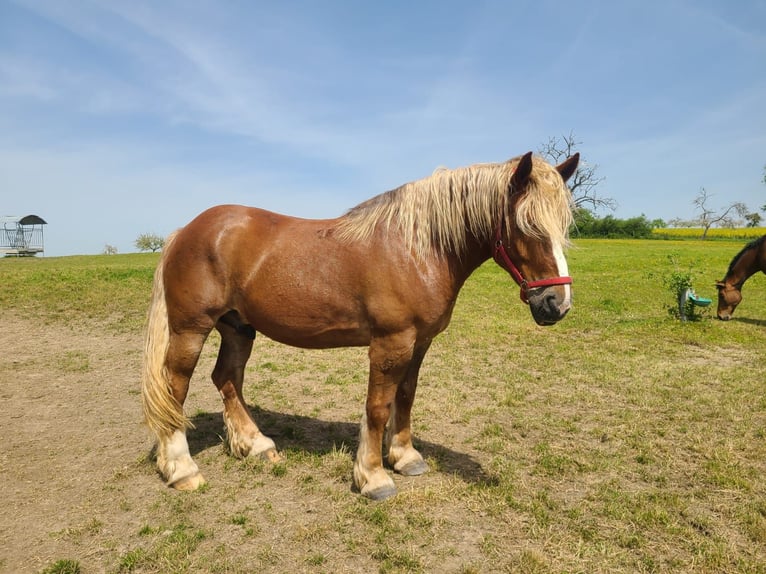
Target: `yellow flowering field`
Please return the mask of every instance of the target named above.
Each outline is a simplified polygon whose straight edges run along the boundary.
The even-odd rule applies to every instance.
[[[747,240],[754,239],[766,234],[766,227],[750,227],[746,228],[711,228],[707,234],[707,239]],[[703,235],[703,228],[657,228],[652,230],[652,236],[670,239],[698,239]]]

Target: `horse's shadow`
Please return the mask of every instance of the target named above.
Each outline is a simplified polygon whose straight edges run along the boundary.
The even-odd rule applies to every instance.
[[[761,326],[766,326],[766,320],[762,320],[745,317],[732,317],[731,321],[740,322],[752,325]]]
[[[359,423],[328,421],[310,417],[288,414],[257,408],[251,408],[262,432],[274,440],[280,450],[302,451],[314,454],[325,454],[344,448],[353,457],[358,445]],[[435,443],[414,439],[414,445],[425,458],[436,460],[439,472],[457,476],[465,482],[479,484],[494,484],[496,479],[486,474],[479,463],[470,456]],[[190,418],[195,428],[189,431],[187,436],[190,452],[193,456],[204,450],[222,444],[224,433],[222,414],[218,413],[199,413]]]

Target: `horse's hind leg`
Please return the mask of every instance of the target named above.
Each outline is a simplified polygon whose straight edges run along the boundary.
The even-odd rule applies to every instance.
[[[157,449],[157,461],[159,469],[169,485],[180,490],[194,490],[205,482],[189,451],[185,427],[175,428],[170,434],[159,434]],[[208,333],[186,333],[182,334],[172,333],[170,337],[166,360],[166,365],[171,393],[181,411],[188,392],[189,382]]]
[[[232,312],[221,318],[216,326],[221,335],[221,344],[216,364],[212,376],[213,381],[222,396],[224,404],[224,420],[227,432],[227,441],[230,452],[240,458],[259,455],[273,462],[279,461],[280,457],[276,450],[275,443],[261,432],[253,419],[242,394],[245,366],[252,350],[255,332],[251,326],[242,322],[237,315]]]

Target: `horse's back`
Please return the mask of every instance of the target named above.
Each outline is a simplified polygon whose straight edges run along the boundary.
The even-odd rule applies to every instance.
[[[345,332],[343,344],[367,344],[369,330],[359,296],[364,268],[360,250],[333,237],[334,220],[316,220],[295,218],[252,207],[221,205],[206,210],[179,231],[165,259],[165,284],[167,297],[172,300],[168,307],[176,310],[176,321],[208,328],[222,315],[231,310],[237,311],[246,322],[272,338],[300,346],[334,346],[317,333],[333,330],[335,337]]]
[[[292,244],[302,239],[300,230],[307,234],[313,229],[321,229],[332,225],[332,220],[307,220],[284,215],[258,208],[238,205],[219,205],[202,212],[178,232],[168,257],[168,264],[185,265],[196,268],[203,263],[210,264],[218,277],[230,279],[230,274],[245,273],[262,258],[281,249],[285,250]]]
[[[193,244],[219,250],[234,242],[250,239],[260,239],[262,243],[268,241],[292,221],[304,221],[296,218],[254,207],[238,205],[219,205],[207,209],[198,215],[183,228],[179,232],[187,246]]]
[[[351,241],[337,236],[338,219],[316,220],[290,217],[255,208],[238,206],[218,206],[203,212],[179,232],[168,253],[165,271],[167,296],[176,300],[167,306],[176,310],[176,322],[209,328],[223,315],[233,309],[257,331],[284,343],[304,347],[363,346],[369,344],[372,332],[395,332],[410,329],[417,323],[426,331],[436,333],[445,326],[454,301],[452,281],[446,263],[439,259],[419,261],[410,250],[403,249],[400,236],[383,230],[362,241]]]

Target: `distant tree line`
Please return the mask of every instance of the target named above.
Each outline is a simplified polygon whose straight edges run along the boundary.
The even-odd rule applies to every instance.
[[[666,227],[665,223],[662,219],[649,220],[643,215],[627,219],[620,219],[610,215],[603,217],[598,217],[586,208],[576,208],[574,212],[574,224],[570,234],[574,238],[651,238],[653,229]]]
[[[698,228],[702,229],[701,238],[705,240],[711,227],[731,228],[748,227],[759,227],[765,219],[756,211],[750,213],[744,203],[735,201],[718,208],[711,208],[710,203],[713,195],[703,187],[692,203],[697,213],[690,219],[674,218],[667,222],[660,219],[649,220],[643,215],[627,219],[620,219],[610,215],[603,217],[596,216],[594,212],[601,209],[614,211],[618,203],[612,198],[597,195],[597,189],[604,179],[597,174],[598,166],[581,159],[579,167],[568,183],[572,195],[575,222],[571,230],[571,237],[596,238],[644,238],[653,237],[652,230],[665,227]],[[539,147],[539,153],[551,163],[556,164],[573,155],[582,142],[578,141],[573,131],[560,137],[551,137],[548,142]],[[766,185],[766,166],[764,164],[762,182]],[[759,209],[766,214],[766,203]]]

